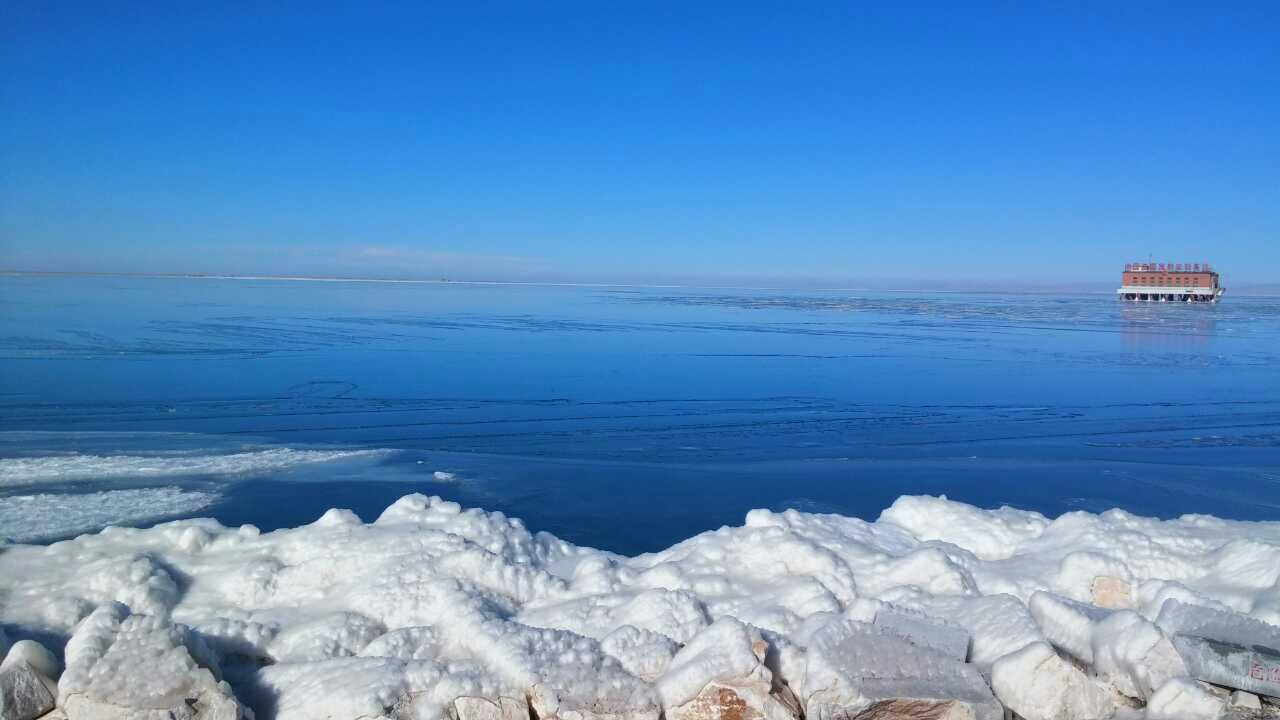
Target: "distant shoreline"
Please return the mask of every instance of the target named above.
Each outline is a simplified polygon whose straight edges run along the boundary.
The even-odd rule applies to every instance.
[[[718,285],[566,281],[465,280],[414,278],[394,278],[248,274],[105,272],[49,271],[0,270],[0,277],[81,277],[242,281],[356,283],[446,285],[568,287],[766,291],[926,293],[967,294],[991,294],[1012,293],[1034,295],[1068,294],[1091,295],[1113,295],[1113,289],[1051,288],[1009,288],[987,289],[959,288],[905,288],[773,285]],[[1237,290],[1227,289],[1231,295],[1262,297],[1280,296],[1280,288],[1263,287],[1254,289],[1247,286]]]

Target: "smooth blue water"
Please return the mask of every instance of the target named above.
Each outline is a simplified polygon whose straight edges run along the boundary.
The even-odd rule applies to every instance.
[[[1194,512],[1246,519],[1280,519],[1280,299],[1228,295],[1220,305],[1124,304],[1107,295],[924,294],[93,277],[0,277],[0,457],[216,454],[260,448],[391,448],[381,458],[231,475],[122,477],[0,486],[0,498],[153,486],[201,488],[221,498],[200,514],[271,529],[311,521],[330,506],[350,507],[369,520],[398,495],[418,490],[509,513],[568,540],[628,553],[662,548],[697,531],[740,522],[748,508],[791,508],[872,517],[903,493],[939,494],[989,507],[1006,503],[1051,514],[1116,507],[1164,517]],[[435,469],[456,474],[450,483],[434,479]]]

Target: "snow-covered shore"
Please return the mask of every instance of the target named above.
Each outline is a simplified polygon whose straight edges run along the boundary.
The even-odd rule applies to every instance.
[[[938,497],[902,497],[873,522],[832,515],[753,510],[742,525],[701,534],[661,552],[629,558],[566,543],[503,516],[415,494],[401,499],[370,524],[343,510],[331,510],[311,525],[264,534],[251,526],[227,528],[211,520],[182,520],[143,530],[115,528],[46,546],[10,545],[0,549],[0,655],[13,643],[5,667],[41,679],[68,717],[204,717],[313,718],[602,719],[733,720],[880,717],[999,718],[1008,710],[1027,718],[1260,716],[1274,709],[1255,695],[1197,683],[1173,641],[1188,635],[1267,648],[1280,647],[1280,523],[1248,523],[1195,515],[1164,522],[1119,512],[1068,514],[1053,520],[1017,509],[984,510]]]

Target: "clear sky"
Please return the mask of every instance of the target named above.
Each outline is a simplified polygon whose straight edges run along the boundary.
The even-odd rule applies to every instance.
[[[637,281],[819,283],[936,281],[941,278],[1114,281],[1123,262],[1142,259],[1215,263],[1233,283],[1274,282],[1280,262],[1280,2],[722,3],[711,2],[457,3],[121,3],[12,0],[0,26],[0,269]]]

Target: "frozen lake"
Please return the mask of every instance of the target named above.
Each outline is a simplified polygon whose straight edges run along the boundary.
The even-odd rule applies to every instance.
[[[1238,519],[1280,520],[1280,299],[1231,296],[1218,305],[1124,304],[1107,295],[998,295],[189,279],[0,276],[0,537],[44,541],[102,527],[204,515],[270,529],[308,523],[330,507],[349,507],[368,521],[399,496],[416,491],[508,513],[575,543],[628,553],[660,549],[702,530],[739,523],[751,508],[789,508],[873,518],[901,494],[939,494],[988,508],[1008,504],[1049,514],[1120,507],[1161,518],[1196,512]]]

